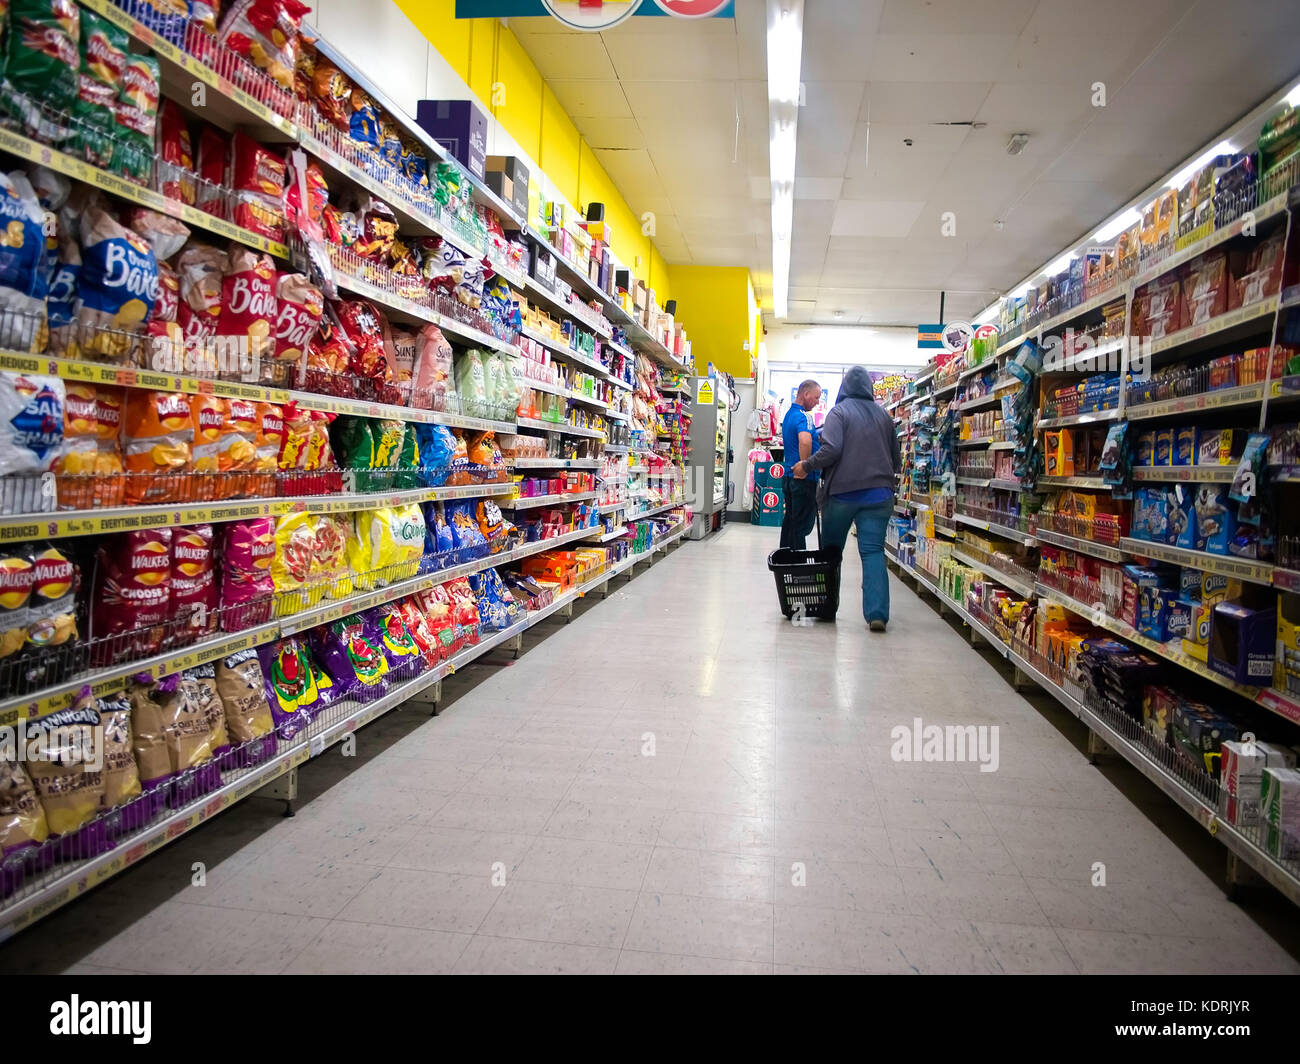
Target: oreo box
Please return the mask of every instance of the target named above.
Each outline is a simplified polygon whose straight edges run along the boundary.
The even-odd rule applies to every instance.
[[[1174,429],[1174,443],[1171,463],[1175,466],[1190,466],[1194,464],[1196,449],[1196,431],[1194,427],[1186,427]]]
[[[1263,687],[1271,684],[1276,651],[1276,609],[1256,610],[1237,603],[1221,602],[1214,607],[1210,636],[1208,663],[1212,670],[1240,684]]]
[[[1166,500],[1167,514],[1166,541],[1171,545],[1184,549],[1195,549],[1196,537],[1196,515],[1194,506],[1195,492],[1189,488],[1182,485],[1175,485]]]
[[[1194,549],[1222,555],[1228,555],[1228,548],[1236,533],[1236,516],[1225,487],[1210,485],[1201,485],[1196,489],[1194,502],[1196,531]]]

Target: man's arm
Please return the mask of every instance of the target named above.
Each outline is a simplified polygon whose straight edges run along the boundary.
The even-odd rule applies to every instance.
[[[842,431],[841,420],[837,415],[837,411],[833,410],[828,414],[823,427],[819,449],[809,457],[800,462],[806,472],[821,470],[838,460],[842,445]]]
[[[800,431],[798,434],[798,447],[800,460],[806,460],[812,455],[812,434],[808,431]]]

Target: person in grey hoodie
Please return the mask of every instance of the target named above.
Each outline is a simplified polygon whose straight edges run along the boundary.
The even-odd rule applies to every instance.
[[[823,548],[844,548],[850,527],[856,525],[858,546],[863,568],[862,595],[863,616],[873,632],[885,632],[889,617],[889,588],[883,548],[886,530],[893,511],[896,487],[895,478],[901,467],[900,445],[892,418],[875,401],[872,379],[866,369],[855,365],[844,374],[835,403],[823,425],[820,447],[811,457],[796,464],[791,475],[801,479],[818,470],[823,471],[817,499],[823,514]]]

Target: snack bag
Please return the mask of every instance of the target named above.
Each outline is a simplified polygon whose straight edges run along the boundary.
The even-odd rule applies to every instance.
[[[257,763],[275,751],[275,743],[262,741],[273,732],[274,723],[267,697],[267,688],[256,649],[248,648],[218,661],[216,665],[216,685],[225,713],[227,733],[235,750],[234,768]]]
[[[80,7],[72,0],[9,0],[7,14],[4,101],[9,111],[26,119],[30,128],[38,132],[56,133],[41,121],[39,105],[45,104],[55,111],[68,112],[76,99],[79,63]]]
[[[310,12],[310,7],[295,0],[235,0],[222,21],[219,40],[236,53],[243,56],[268,75],[286,91],[291,91],[299,44],[299,27],[302,17]]]
[[[0,173],[0,225],[5,229],[0,241],[0,346],[22,352],[43,350],[47,342],[48,330],[46,305],[44,211],[26,176],[19,170],[7,175]],[[9,35],[11,42],[15,33],[11,30]]]
[[[155,685],[152,694],[161,711],[163,734],[172,774],[182,774],[212,761],[216,753],[214,731],[210,708],[201,702],[202,693],[196,684],[187,681],[183,674],[176,673],[163,678]]]
[[[394,327],[391,331],[391,337],[394,353],[394,367],[398,383],[412,382],[414,376],[415,360],[418,347],[418,334],[407,329]],[[412,400],[412,405],[417,405]]]
[[[80,10],[79,46],[80,61],[77,73],[77,95],[71,106],[71,114],[79,121],[71,147],[78,148],[87,161],[98,167],[107,168],[113,163],[114,142],[110,135],[116,132],[116,104],[121,80],[126,66],[128,38],[127,33],[88,9]]]
[[[229,149],[228,142],[222,133],[208,124],[203,124],[200,129],[197,150],[197,172],[200,179],[196,192],[196,206],[207,213],[224,218],[225,209],[222,192],[226,179],[226,161]]]
[[[209,662],[184,671],[182,675],[182,684],[188,688],[188,695],[198,707],[207,724],[210,742],[214,756],[221,757],[229,751],[230,742],[226,724],[225,711],[217,685],[215,664]]]
[[[343,133],[349,130],[353,86],[351,80],[326,58],[316,55],[308,87],[308,94],[322,116]]]
[[[26,622],[28,649],[37,654],[75,643],[78,637],[77,618],[77,594],[80,588],[80,570],[65,550],[54,544],[37,546],[32,557],[32,582]],[[54,671],[63,671],[54,666],[40,670],[46,683],[58,682]]]
[[[183,644],[216,633],[218,621],[218,592],[215,571],[213,527],[208,524],[173,529],[170,583],[170,611],[174,644]]]
[[[478,613],[476,598],[466,579],[462,577],[447,583],[446,588],[451,601],[452,615],[460,636],[471,645],[477,643],[479,639],[480,618]]]
[[[230,399],[222,447],[218,456],[223,485],[232,497],[245,496],[254,497],[273,494],[273,485],[263,484],[257,477],[246,475],[254,472],[257,459],[257,449],[261,417],[258,404],[242,399]],[[271,491],[260,491],[264,487],[271,487]]]
[[[265,682],[266,696],[277,732],[281,738],[290,739],[310,723],[320,696],[307,646],[298,637],[291,637],[275,643],[259,646],[257,652]]]
[[[390,661],[381,648],[380,635],[374,625],[360,615],[353,614],[313,631],[311,637],[313,656],[332,680],[342,696],[365,700],[376,697],[387,689]]]
[[[180,299],[180,284],[179,277],[170,265],[160,262],[158,266],[158,296],[154,303],[150,318],[150,324],[165,323],[176,323],[179,311]],[[180,362],[177,371],[183,371],[184,363]]]
[[[122,389],[98,385],[95,390],[98,446],[95,487],[96,506],[112,507],[122,505],[125,489],[123,473],[125,469],[121,448],[120,437],[124,399]]]
[[[450,429],[445,426],[422,423],[414,423],[408,431],[413,429],[418,449],[418,475],[420,484],[424,486],[440,486],[446,483],[456,452],[456,440]]]
[[[181,222],[167,215],[143,208],[137,207],[132,210],[129,217],[130,230],[145,239],[154,253],[156,264],[170,258],[183,248],[190,236],[190,229]]]
[[[324,307],[321,291],[303,275],[296,273],[280,273],[277,279],[276,290],[277,319],[275,325],[275,360],[283,362],[299,362],[318,331]]]
[[[491,498],[485,498],[476,503],[476,516],[479,530],[489,547],[489,553],[496,554],[506,549],[509,541],[509,532],[513,530],[513,526],[505,520],[499,507]]]
[[[82,338],[82,354],[120,362],[129,355],[135,342],[131,334],[140,330],[147,321],[158,295],[158,275],[156,259],[147,241],[118,223],[107,210],[92,208],[82,220],[82,265],[78,282],[80,305],[77,322]]]
[[[268,517],[224,525],[222,535],[221,599],[223,630],[236,631],[262,624],[270,619],[274,584],[271,568],[276,551],[275,519]]]
[[[190,486],[183,475],[192,468],[194,433],[194,421],[191,397],[183,393],[169,393],[130,389],[123,407],[123,455],[127,475],[123,498],[128,505],[152,502],[183,501]]]
[[[133,750],[134,743],[131,724],[132,708],[130,699],[123,693],[97,699],[97,709],[103,728],[103,769],[104,781],[103,808],[110,809],[125,805],[142,794],[142,786],[140,774]]]
[[[208,34],[215,37],[218,29],[218,19],[220,12],[220,0],[189,0],[189,15],[192,21],[196,23]]]
[[[27,764],[45,814],[50,835],[67,835],[84,826],[99,812],[104,797],[104,780],[98,738],[101,721],[91,688],[87,685],[81,688],[70,708],[26,721],[29,755]]]
[[[476,505],[473,500],[457,500],[447,503],[445,509],[456,548],[465,552],[464,556],[466,560],[483,557],[488,553],[487,540],[479,529],[475,509]]]
[[[34,566],[33,549],[30,545],[17,544],[0,547],[0,661],[21,651],[26,643],[29,612],[34,581]]]
[[[54,466],[63,450],[66,397],[64,383],[56,378],[6,373],[0,373],[0,476],[15,474],[38,474],[49,470]]]
[[[160,190],[165,197],[192,206],[196,203],[197,193],[194,175],[196,165],[193,146],[186,118],[178,104],[169,98],[160,101],[158,149]]]
[[[98,434],[96,390],[93,385],[68,382],[65,391],[63,438],[61,449],[52,467],[57,476],[56,488],[60,506],[81,509],[94,507],[94,476],[98,459]]]
[[[117,145],[114,151],[114,166],[127,178],[141,184],[148,184],[152,178],[158,105],[161,94],[159,61],[155,56],[129,54],[122,76],[115,108]]]
[[[397,221],[390,207],[373,197],[369,197],[358,213],[358,219],[361,229],[361,238],[354,246],[354,250],[362,256],[376,261],[387,262],[397,235]]]
[[[82,263],[78,239],[65,211],[61,211],[58,232],[58,261],[49,284],[47,303],[47,318],[50,353],[59,356],[76,357],[80,351],[76,340],[77,293]]]
[[[0,857],[7,859],[12,854],[41,845],[49,836],[48,821],[36,790],[22,762],[5,755],[0,755]]]
[[[307,415],[308,419],[308,436],[303,457],[303,469],[332,469],[336,467],[329,436],[329,428],[335,415],[326,414],[320,411],[309,411]]]
[[[374,423],[374,457],[372,465],[374,469],[394,469],[398,467],[407,433],[406,423],[400,420],[379,420]]]
[[[479,482],[470,464],[466,439],[460,430],[453,430],[453,437],[455,444],[455,449],[450,462],[450,470],[445,481],[446,485],[465,485]]]
[[[190,496],[190,501],[209,501],[230,497],[228,478],[220,476],[221,454],[227,447],[226,439],[229,417],[229,405],[226,399],[213,395],[197,395],[189,397],[193,423],[193,445],[191,455],[194,488]]]
[[[279,459],[284,443],[284,419],[283,408],[278,404],[258,402],[257,406],[258,429],[254,462],[253,466],[254,472],[249,478],[249,494],[255,496],[271,496],[276,494],[276,473],[279,468]]]
[[[387,603],[367,611],[364,615],[368,623],[378,632],[380,649],[387,661],[390,673],[397,677],[407,678],[418,668],[421,657],[420,650],[404,621],[400,609],[393,603]]]
[[[314,545],[311,573],[312,584],[323,587],[325,596],[334,599],[344,599],[352,594],[353,589],[346,551],[346,542],[349,532],[350,522],[346,514],[324,514],[318,516],[313,527]]]
[[[400,489],[413,489],[420,486],[420,457],[418,436],[413,423],[403,423],[403,434],[400,451],[397,456],[395,464],[398,472],[393,485]]]
[[[287,171],[285,160],[236,130],[231,143],[231,184],[234,191],[233,223],[250,231],[277,241],[284,238],[286,219],[284,200]]]
[[[276,597],[276,615],[295,612],[313,603],[309,583],[315,551],[315,516],[302,511],[279,518],[275,532],[275,553],[271,568]]]
[[[460,398],[463,412],[476,416],[482,416],[488,404],[488,385],[480,352],[470,350],[455,359],[455,378],[456,390]]]
[[[291,402],[283,407],[284,416],[283,425],[283,440],[278,460],[280,470],[307,469],[308,450],[312,435],[312,425],[310,413]]]
[[[349,470],[369,470],[375,466],[375,442],[370,419],[348,416],[337,419],[331,431],[333,448],[342,468]],[[364,491],[370,488],[361,485],[370,483],[367,478],[358,477],[358,491]]]
[[[144,791],[151,791],[168,781],[173,774],[171,758],[167,744],[167,727],[164,721],[163,708],[158,699],[155,685],[151,681],[134,683],[127,691],[127,698],[131,706],[132,750]]]
[[[463,644],[463,640],[458,630],[452,608],[451,599],[445,584],[438,584],[427,591],[414,596],[420,610],[428,620],[429,626],[434,633],[439,645],[441,655],[444,659],[449,658],[457,652]]]
[[[97,550],[91,604],[91,637],[96,640],[109,639],[95,648],[104,659],[95,663],[102,664],[126,654],[142,658],[161,649],[170,616],[172,528],[163,528],[120,533],[104,539]]]
[[[427,667],[433,668],[442,658],[443,651],[436,634],[425,615],[421,611],[413,598],[406,598],[395,605],[407,629],[414,640]]]
[[[260,372],[262,361],[273,359],[275,352],[272,335],[277,316],[275,291],[277,270],[269,256],[232,244],[222,282],[222,295],[217,327],[217,334],[236,343],[239,351],[239,362],[248,379],[257,380],[265,379]]]
[[[183,331],[187,362],[191,371],[206,376],[216,376],[218,372],[217,353],[211,339],[217,335],[222,305],[223,280],[227,265],[227,255],[215,247],[193,242],[182,251],[177,261],[180,291],[177,321]],[[229,374],[232,366],[220,366],[223,375]]]

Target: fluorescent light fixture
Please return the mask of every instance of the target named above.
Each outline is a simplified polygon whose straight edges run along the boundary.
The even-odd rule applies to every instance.
[[[1129,208],[1096,231],[1091,239],[1102,241],[1108,240],[1141,221],[1142,217],[1137,208]]]
[[[787,317],[794,197],[793,186],[796,168],[797,124],[800,85],[803,0],[767,0],[768,22],[767,51],[769,103],[769,170],[771,186],[772,272],[773,313],[778,320]]]
[[[802,37],[802,3],[796,4],[784,2],[778,4],[769,25],[767,43],[769,101],[797,106],[799,102]]]
[[[988,306],[973,318],[973,323],[978,325],[992,322],[999,314],[1001,302],[994,302]]]
[[[1216,156],[1235,153],[1236,150],[1229,140],[1223,140],[1190,162],[1167,182],[1166,188],[1179,190],[1195,173]]]
[[[1013,300],[1024,296],[1032,286],[1030,282],[1026,281],[1008,294],[1007,299]]]
[[[1292,107],[1300,107],[1300,84],[1298,84],[1290,90],[1285,97],[1283,101]]]

